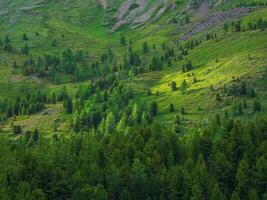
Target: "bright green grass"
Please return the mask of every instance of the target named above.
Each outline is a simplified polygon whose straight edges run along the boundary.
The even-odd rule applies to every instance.
[[[156,101],[159,103],[160,112],[158,118],[159,121],[166,123],[173,119],[175,114],[169,113],[169,104],[173,103],[176,108],[178,114],[182,105],[185,108],[187,113],[185,116],[189,125],[193,122],[198,122],[201,120],[205,120],[215,113],[225,109],[229,109],[228,102],[233,103],[231,99],[225,97],[223,103],[216,102],[215,97],[216,92],[210,92],[211,83],[216,88],[223,87],[224,84],[229,85],[232,81],[232,77],[237,77],[245,80],[252,85],[259,88],[259,98],[264,105],[266,104],[266,90],[261,87],[263,83],[262,81],[255,82],[255,80],[259,80],[259,76],[264,76],[266,66],[266,53],[263,51],[267,49],[267,43],[266,32],[255,31],[247,33],[235,33],[224,36],[220,36],[221,40],[217,41],[207,41],[189,53],[188,59],[192,60],[195,69],[191,72],[198,80],[196,84],[192,84],[193,76],[188,77],[188,73],[182,73],[181,69],[183,62],[174,63],[172,67],[168,68],[161,72],[147,74],[136,80],[136,87],[139,93],[143,94],[141,101],[147,102]],[[184,78],[188,84],[187,94],[183,94],[179,91],[173,92],[169,84],[174,80],[179,87]],[[154,95],[150,97],[146,97],[145,92],[150,87],[154,93],[159,92],[159,96]],[[251,107],[253,99],[248,99],[248,103]]]

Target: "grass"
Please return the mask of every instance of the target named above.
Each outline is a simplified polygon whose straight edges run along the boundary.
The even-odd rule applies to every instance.
[[[155,120],[165,124],[171,123],[175,115],[180,112],[181,106],[185,107],[184,123],[190,128],[195,127],[198,123],[203,123],[216,113],[230,110],[235,101],[241,101],[246,98],[249,106],[246,117],[250,115],[252,105],[254,100],[246,97],[236,98],[223,97],[223,101],[219,103],[215,100],[216,93],[210,90],[211,83],[216,88],[231,84],[234,76],[246,81],[252,86],[257,88],[258,98],[265,109],[267,105],[267,94],[265,86],[267,82],[266,75],[266,54],[267,44],[266,31],[252,31],[237,33],[229,33],[225,35],[221,32],[221,28],[215,27],[213,31],[220,31],[219,36],[216,40],[206,41],[194,49],[190,51],[186,59],[192,60],[194,67],[193,76],[180,72],[185,60],[174,62],[171,67],[164,66],[164,71],[147,73],[134,78],[134,86],[137,97],[135,101],[145,104],[155,101],[159,103],[159,114]],[[121,47],[119,43],[121,35],[126,36],[127,41],[133,40],[133,51],[141,53],[142,44],[146,41],[150,44],[151,53],[142,56],[143,61],[150,62],[153,52],[163,53],[160,46],[164,43],[173,48],[177,48],[173,43],[184,30],[180,30],[176,25],[167,23],[173,16],[174,11],[165,14],[157,21],[149,25],[132,30],[128,28],[122,28],[115,33],[110,33],[107,26],[103,26],[104,10],[91,1],[86,2],[79,0],[66,5],[62,2],[49,2],[47,6],[39,8],[28,13],[23,13],[15,25],[10,25],[6,17],[0,19],[0,28],[5,31],[0,32],[0,39],[8,34],[12,40],[12,44],[17,47],[23,47],[25,43],[22,39],[23,33],[27,33],[29,39],[30,53],[35,57],[48,53],[58,54],[67,48],[88,51],[90,56],[90,62],[96,61],[107,48],[112,49],[120,62],[128,47]],[[11,54],[0,50],[0,98],[12,98],[25,91],[40,90],[51,92],[65,86],[73,97],[80,83],[56,85],[48,81],[34,77],[26,77],[12,70],[10,67],[15,59],[18,64],[22,64],[26,58],[18,54]],[[60,103],[56,105],[47,105],[46,110],[31,116],[17,117],[13,122],[21,125],[27,130],[37,127],[43,131],[53,133],[54,127],[58,122],[58,131],[68,130],[68,123],[71,117],[65,114]],[[266,8],[255,11],[243,19],[244,23],[263,17],[266,20]],[[183,95],[180,90],[172,92],[169,83],[175,81],[179,87],[183,80],[187,80],[188,86],[187,92]],[[13,118],[6,124],[2,124],[2,129],[5,133],[11,131],[10,125]],[[58,42],[58,46],[53,49],[50,44],[55,38]],[[175,113],[169,113],[169,107],[171,103],[175,105]],[[188,3],[184,1],[178,5],[177,10],[181,9]],[[230,2],[225,4],[226,9],[237,5]],[[151,89],[153,93],[152,97],[146,95],[147,89]],[[29,1],[18,1],[22,5],[28,5]],[[199,82],[193,84],[192,81],[195,76]],[[157,50],[152,50],[152,44],[157,45]],[[35,36],[36,31],[41,36]],[[200,37],[203,33],[193,37]]]
[[[192,122],[210,118],[215,113],[220,112],[231,107],[227,105],[229,98],[225,97],[223,103],[216,102],[215,97],[215,93],[210,90],[211,84],[216,88],[223,87],[224,84],[228,85],[233,81],[233,77],[237,77],[248,82],[259,89],[259,94],[258,98],[265,104],[266,96],[266,88],[262,88],[263,81],[254,82],[263,74],[265,74],[266,64],[264,49],[266,50],[267,44],[266,32],[256,31],[248,33],[246,32],[237,34],[233,33],[223,36],[217,41],[216,40],[205,42],[189,53],[188,59],[192,60],[195,69],[189,73],[183,73],[181,70],[184,61],[174,63],[172,67],[166,69],[160,72],[146,74],[140,78],[136,80],[136,87],[140,90],[137,92],[145,94],[148,87],[152,89],[154,95],[150,97],[142,96],[142,101],[147,102],[156,101],[159,103],[160,113],[157,120],[166,123],[173,119],[175,114],[180,112],[181,106],[185,107],[187,113],[185,117],[189,122]],[[172,92],[169,84],[174,80],[179,87],[183,80],[186,80],[189,86],[185,95],[178,91]],[[175,105],[176,109],[175,113],[169,113],[169,106],[171,103]],[[188,77],[192,72],[199,82],[192,84],[193,76]],[[247,98],[248,104],[251,106],[254,100]],[[236,99],[231,100],[231,106]],[[154,94],[158,92],[158,97]]]

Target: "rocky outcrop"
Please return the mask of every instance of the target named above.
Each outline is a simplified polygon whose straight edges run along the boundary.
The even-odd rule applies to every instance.
[[[192,36],[197,34],[198,33],[208,29],[211,27],[219,25],[227,21],[231,20],[238,19],[246,15],[254,9],[248,8],[238,8],[236,9],[230,10],[222,12],[217,12],[207,16],[201,22],[196,24],[191,27],[189,31],[180,37],[180,39],[185,40]]]
[[[121,26],[126,24],[131,26],[133,28],[143,25],[152,20],[156,20],[170,8],[173,7],[171,2],[167,0],[157,0],[153,1],[145,0],[126,0],[121,3],[115,15],[116,22],[115,23],[112,27],[113,32],[114,31],[121,27]]]

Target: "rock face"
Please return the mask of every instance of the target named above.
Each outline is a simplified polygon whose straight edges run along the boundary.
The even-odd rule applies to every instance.
[[[185,34],[180,37],[180,39],[185,40],[192,36],[197,34],[198,33],[208,29],[213,26],[216,26],[230,20],[233,20],[238,19],[246,15],[253,10],[250,8],[237,8],[232,10],[221,12],[217,12],[210,15],[208,15],[205,17],[203,19],[200,23],[193,25],[189,31]]]
[[[98,0],[99,4],[102,5],[102,6],[105,10],[107,6],[107,1],[105,0]]]
[[[115,15],[116,22],[115,23],[112,27],[113,32],[114,31],[123,25],[127,24],[134,28],[144,24],[150,21],[150,20],[154,20],[158,18],[163,14],[164,14],[167,9],[173,7],[173,4],[168,0],[153,0],[155,1],[147,0],[124,0],[120,5]]]

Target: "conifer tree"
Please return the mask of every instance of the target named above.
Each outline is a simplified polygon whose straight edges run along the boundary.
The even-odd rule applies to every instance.
[[[127,45],[126,40],[124,36],[122,36],[120,40],[120,42],[122,46],[126,46]]]
[[[256,101],[255,101],[253,105],[253,111],[256,112],[260,112],[261,110],[261,106],[260,102]]]
[[[113,113],[111,112],[110,111],[107,115],[105,123],[105,134],[109,134],[113,132],[115,129],[115,118]]]
[[[37,143],[39,139],[39,132],[37,128],[34,129],[36,130],[34,130],[32,138],[35,143]]]
[[[23,40],[26,41],[28,40],[28,37],[26,33],[24,33],[22,37]]]
[[[176,91],[177,89],[177,85],[175,81],[172,81],[171,83],[171,87],[172,91]]]
[[[156,116],[158,111],[158,105],[155,101],[151,103],[150,106],[150,115],[152,116]]]
[[[143,46],[143,54],[145,54],[149,52],[149,47],[146,41],[145,43],[144,41]]]

